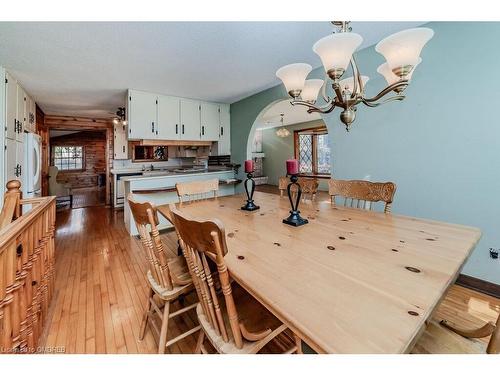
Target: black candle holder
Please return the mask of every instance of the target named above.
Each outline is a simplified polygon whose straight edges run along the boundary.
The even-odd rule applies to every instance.
[[[308,223],[308,220],[301,217],[298,208],[300,202],[301,196],[301,187],[297,182],[298,178],[297,175],[291,175],[290,180],[292,181],[288,184],[287,191],[289,199],[291,205],[290,216],[285,219],[283,219],[283,223],[294,226],[300,226]],[[297,188],[296,200],[293,203],[291,188],[292,186],[296,186]]]
[[[254,204],[253,197],[253,196],[255,189],[255,182],[252,177],[253,177],[253,175],[251,172],[247,173],[247,178],[244,183],[245,190],[247,195],[247,200],[246,204],[242,207],[241,206],[241,210],[251,211],[258,210],[260,207]],[[251,189],[249,193],[248,186],[248,181],[252,182],[251,183]]]

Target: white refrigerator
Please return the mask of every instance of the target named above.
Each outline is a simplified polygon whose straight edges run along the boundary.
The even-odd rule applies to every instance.
[[[22,187],[23,198],[41,197],[41,192],[41,138],[39,135],[31,133],[24,133],[24,159]]]

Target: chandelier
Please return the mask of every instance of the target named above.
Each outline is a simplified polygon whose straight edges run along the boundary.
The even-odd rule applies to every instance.
[[[279,137],[283,138],[287,137],[291,134],[289,130],[284,127],[284,113],[282,113],[280,114],[281,118],[280,120],[281,126],[276,132],[276,135]]]
[[[306,106],[308,113],[316,112],[326,114],[331,112],[337,107],[343,108],[340,119],[348,131],[356,116],[357,105],[361,103],[369,107],[376,107],[387,102],[405,99],[403,93],[410,81],[416,66],[422,61],[420,57],[421,50],[434,34],[433,30],[429,28],[414,28],[401,31],[391,35],[380,41],[374,49],[385,57],[386,62],[379,66],[377,70],[387,81],[388,86],[371,98],[365,96],[365,86],[369,78],[361,74],[358,68],[354,54],[355,50],[361,45],[363,39],[359,34],[351,32],[350,21],[333,21],[332,24],[337,28],[336,32],[321,39],[313,45],[313,51],[320,57],[326,73],[324,80],[318,79],[305,80],[312,69],[311,65],[303,63],[297,63],[284,66],[276,71],[276,76],[282,80],[289,95],[292,99],[291,104]],[[329,78],[332,82],[332,86],[335,96],[331,99],[326,93],[326,88]],[[320,90],[326,104],[320,107],[315,104]],[[350,65],[352,72],[352,76],[341,79]],[[387,97],[390,92],[394,95]]]

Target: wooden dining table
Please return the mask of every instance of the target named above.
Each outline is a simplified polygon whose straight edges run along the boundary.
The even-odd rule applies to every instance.
[[[309,220],[309,224],[294,228],[281,222],[289,215],[290,205],[288,198],[273,194],[256,192],[254,199],[260,210],[250,212],[240,210],[245,201],[244,195],[235,195],[183,205],[181,210],[191,217],[221,220],[224,225],[228,252],[225,258],[230,274],[235,280],[312,348],[319,353],[405,353],[410,351],[436,307],[456,278],[481,236],[480,229],[465,226],[417,218],[350,208],[333,207],[329,201],[302,202],[299,207],[302,216]],[[158,206],[159,213],[164,213],[168,206]]]

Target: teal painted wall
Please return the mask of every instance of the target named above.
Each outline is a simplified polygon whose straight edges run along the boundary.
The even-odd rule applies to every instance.
[[[321,120],[313,121],[286,126],[287,129],[291,132],[290,136],[283,138],[277,136],[276,133],[277,128],[267,129],[263,130],[262,144],[265,155],[263,166],[264,170],[264,175],[268,176],[268,183],[272,185],[278,185],[279,177],[286,175],[286,169],[285,164],[286,160],[294,158],[294,138],[293,131],[315,127],[325,126],[325,123]],[[323,179],[319,179],[319,190],[328,190],[328,180]]]
[[[500,261],[489,259],[488,247],[500,247],[500,126],[498,122],[498,104],[500,100],[500,70],[498,66],[500,51],[497,47],[500,36],[500,23],[438,22],[428,24],[436,34],[422,52],[423,61],[414,74],[412,83],[406,92],[408,98],[402,102],[389,103],[379,108],[359,106],[357,119],[350,133],[346,133],[338,118],[338,109],[324,118],[331,137],[334,172],[335,177],[350,179],[370,175],[373,181],[394,181],[398,187],[393,208],[396,213],[475,226],[482,230],[483,236],[462,273],[500,284]],[[285,89],[280,85],[240,101],[231,105],[231,140],[234,161],[241,162],[245,159],[247,138],[254,121],[262,109],[275,100],[285,98]],[[362,73],[371,77],[366,90],[371,94],[385,86],[385,81],[375,70],[384,60],[372,47],[359,51],[357,58]],[[313,71],[310,77],[322,77],[324,71],[320,68]]]

